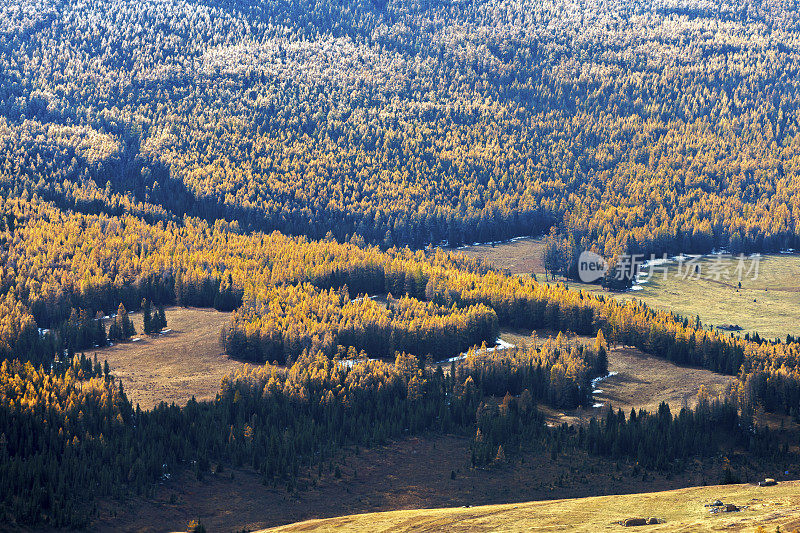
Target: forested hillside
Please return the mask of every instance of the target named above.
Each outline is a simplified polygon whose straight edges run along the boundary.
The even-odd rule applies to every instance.
[[[495,2],[202,2],[162,1],[61,2],[14,0],[0,10],[0,523],[85,527],[97,516],[97,498],[146,495],[175,471],[193,469],[198,478],[227,466],[253,468],[266,483],[293,491],[301,469],[320,468],[346,445],[366,446],[431,430],[468,436],[473,469],[513,459],[527,446],[559,452],[564,446],[669,472],[687,459],[742,452],[783,467],[795,455],[752,416],[761,411],[800,417],[800,342],[728,337],[686,317],[504,273],[455,252],[427,246],[550,232],[570,264],[581,246],[603,252],[694,252],[727,245],[733,253],[799,247],[798,16],[794,5],[777,3]],[[81,352],[130,338],[135,330],[126,313],[142,307],[211,307],[233,313],[218,335],[228,355],[256,365],[224,381],[216,400],[142,410],[131,404],[111,369]],[[571,408],[591,406],[591,379],[605,375],[607,342],[634,346],[678,364],[697,366],[738,377],[726,399],[704,398],[694,410],[625,413],[609,411],[586,428],[548,428],[538,407]],[[556,340],[489,353],[501,327],[571,332],[597,339],[591,346]],[[465,357],[441,367],[432,363],[464,353]]]
[[[540,233],[555,223],[574,246],[596,246],[600,252],[696,252],[727,245],[732,251],[767,251],[798,246],[798,12],[787,2],[594,2],[509,0],[486,2],[327,1],[249,2],[68,2],[19,0],[4,7],[0,21],[0,128],[2,185],[18,194],[24,189],[83,211],[137,212],[159,219],[185,213],[239,221],[243,228],[322,237],[329,231],[341,242],[356,234],[369,243],[420,247],[431,242],[461,243]]]
[[[777,442],[752,425],[752,413],[760,406],[778,413],[796,414],[800,398],[799,346],[727,337],[672,314],[493,271],[461,255],[372,248],[272,234],[243,233],[234,225],[185,218],[182,222],[149,224],[138,218],[68,212],[34,198],[3,200],[3,286],[5,291],[0,342],[4,358],[29,362],[4,362],[0,428],[5,499],[0,503],[9,520],[30,524],[87,525],[95,513],[92,501],[73,489],[88,480],[100,495],[149,494],[156,480],[175,469],[193,467],[200,477],[214,464],[248,465],[260,471],[266,482],[286,484],[290,491],[298,471],[328,457],[345,444],[369,444],[405,434],[436,429],[475,434],[473,465],[484,466],[525,446],[579,446],[592,453],[633,457],[643,449],[643,462],[667,470],[684,454],[706,456],[733,445],[782,461]],[[288,366],[262,366],[233,389],[224,384],[217,402],[159,407],[148,413],[133,408],[105,367],[78,358],[70,341],[86,329],[97,336],[98,324],[87,317],[135,307],[142,301],[238,309],[220,335],[232,355],[260,362],[272,360]],[[632,345],[676,362],[741,376],[725,403],[704,406],[702,415],[660,413],[658,420],[641,413],[624,430],[624,448],[611,431],[626,420],[610,414],[605,433],[548,432],[535,406],[538,402],[564,408],[591,404],[590,378],[605,373],[606,336],[612,342]],[[494,339],[499,325],[598,334],[593,349],[558,342],[492,354],[470,354],[447,372],[421,364],[427,357],[451,355],[467,345]],[[661,451],[651,437],[655,423],[661,432],[699,433],[696,424],[715,424],[725,439],[675,441]],[[356,294],[403,293],[400,299],[388,296],[385,305]],[[388,357],[396,361],[341,364],[340,359]],[[107,391],[111,401],[84,395],[92,388]],[[297,419],[298,408],[307,410],[308,418]],[[297,427],[285,434],[288,419]],[[494,399],[506,395],[500,407]]]

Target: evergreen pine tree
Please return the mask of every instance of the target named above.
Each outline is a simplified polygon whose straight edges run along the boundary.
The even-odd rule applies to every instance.
[[[156,331],[158,332],[167,327],[167,322],[164,308],[163,306],[159,306],[156,313],[157,322]]]
[[[596,356],[595,371],[597,375],[605,376],[608,372],[607,344],[605,338],[601,329],[599,329],[594,344],[594,349]]]
[[[102,320],[97,318],[93,320],[94,334],[93,332],[94,343],[98,346],[105,346],[107,343],[107,338],[105,328]]]
[[[119,316],[114,316],[116,317],[112,318],[108,328],[108,333],[107,335],[108,341],[112,341],[112,342],[121,340],[123,338],[122,331],[119,321]]]
[[[149,300],[143,298],[142,302],[143,316],[143,330],[145,334],[151,334],[156,330],[154,322],[151,315],[151,305]]]
[[[117,323],[121,335],[119,338],[122,340],[126,340],[136,333],[135,328],[122,302],[120,304],[117,311],[116,323]]]

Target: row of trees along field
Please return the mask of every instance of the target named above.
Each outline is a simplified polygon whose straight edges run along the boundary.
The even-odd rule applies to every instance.
[[[85,213],[135,214],[151,221],[179,219],[183,214],[239,221],[242,228],[321,237],[330,232],[341,242],[355,235],[369,243],[420,248],[430,242],[461,243],[540,233],[555,225],[561,238],[603,253],[700,252],[725,245],[735,253],[799,247],[798,138],[800,52],[792,45],[800,30],[798,11],[786,3],[721,1],[710,8],[695,1],[686,6],[601,1],[529,4],[516,0],[493,4],[442,4],[349,0],[336,4],[315,0],[264,3],[224,2],[143,3],[127,0],[115,3],[55,4],[4,12],[0,21],[0,186],[16,196],[33,194]]]
[[[105,317],[100,310],[95,316],[90,316],[86,309],[77,310],[73,308],[69,318],[60,324],[55,332],[44,330],[40,331],[36,328],[40,340],[36,341],[33,334],[34,326],[28,326],[28,335],[32,343],[40,345],[38,350],[34,350],[32,354],[42,353],[65,354],[70,357],[79,351],[106,346],[111,342],[126,341],[136,334],[136,329],[123,304],[119,304],[116,313],[113,317]],[[142,303],[143,311],[143,333],[150,335],[156,334],[167,326],[166,314],[163,306],[159,306],[151,316],[151,304],[145,299]],[[108,332],[103,322],[108,321]]]
[[[728,400],[703,398],[694,409],[682,408],[676,416],[664,402],[655,413],[632,410],[628,417],[621,410],[615,411],[609,407],[603,417],[592,418],[587,426],[571,427],[566,424],[543,433],[541,426],[530,422],[542,416],[530,408],[530,397],[526,391],[518,397],[507,394],[499,405],[495,402],[481,402],[476,415],[476,432],[471,444],[471,461],[474,466],[487,466],[504,463],[534,442],[549,450],[554,460],[560,453],[572,449],[617,461],[628,460],[634,464],[634,471],[640,472],[650,470],[666,473],[680,472],[685,466],[699,459],[717,456],[721,450],[746,450],[749,458],[764,461],[772,467],[787,469],[793,465],[796,455],[789,452],[789,443],[767,427],[757,428],[750,425],[750,418],[742,415],[738,405]],[[720,483],[740,483],[728,466]]]

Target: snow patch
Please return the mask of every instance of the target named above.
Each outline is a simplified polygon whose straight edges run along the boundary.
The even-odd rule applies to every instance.
[[[366,361],[376,361],[376,359],[368,358],[366,359],[348,359],[340,360],[339,363],[344,366],[348,368],[352,368],[355,364],[360,363]]]
[[[496,349],[506,349],[515,347],[516,346],[503,340],[499,338],[497,340],[496,346],[493,348],[488,348],[488,351],[492,351]]]
[[[466,244],[456,248],[458,250],[465,249],[469,247],[477,246],[494,245],[510,243],[516,242],[523,239],[534,238],[531,236],[518,236],[508,239],[504,240],[481,242],[474,242],[470,244]]]
[[[600,394],[604,391],[597,389],[597,386],[602,382],[610,377],[614,376],[618,374],[618,372],[614,371],[610,372],[604,376],[602,376],[595,378],[591,381],[592,393]]]
[[[363,301],[365,299],[362,297],[358,297],[353,299],[352,298],[351,302],[354,303]],[[378,296],[376,295],[372,295],[374,296],[367,296],[368,299],[374,299]]]
[[[494,347],[488,347],[485,352],[492,352],[496,350],[503,350],[515,347],[515,345],[502,340],[503,339],[498,338]],[[469,352],[464,352],[459,355],[445,360],[439,361],[434,364],[442,364],[454,362],[465,359]]]

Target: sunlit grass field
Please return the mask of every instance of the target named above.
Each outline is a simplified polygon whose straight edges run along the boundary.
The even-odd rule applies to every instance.
[[[639,299],[651,306],[672,311],[692,319],[699,315],[704,325],[737,325],[743,328],[734,335],[758,332],[760,336],[772,339],[776,337],[785,338],[786,334],[800,335],[800,255],[778,254],[760,257],[757,274],[748,271],[753,264],[746,258],[740,289],[736,269],[738,259],[734,258],[728,263],[730,279],[725,279],[721,272],[718,281],[713,273],[712,266],[716,260],[713,256],[705,256],[696,261],[700,271],[699,276],[679,277],[677,262],[668,262],[666,280],[661,271],[655,271],[649,281],[641,285],[641,289],[618,293],[610,293],[598,285],[587,285],[567,280],[568,287],[592,291],[622,299]],[[467,247],[459,251],[480,258],[489,263],[519,275],[536,275],[538,281],[546,281],[541,255],[544,248],[543,239],[522,239],[514,242]]]
[[[743,329],[733,334],[757,333],[766,338],[784,337],[788,334],[800,335],[800,255],[771,255],[760,258],[757,275],[744,276],[739,289],[738,278],[731,268],[732,277],[728,279],[709,274],[714,258],[704,257],[696,261],[700,268],[700,276],[687,278],[676,275],[677,267],[675,263],[668,264],[666,280],[661,272],[654,272],[649,281],[640,285],[642,289],[614,295],[618,298],[636,298],[654,307],[672,310],[686,317],[699,316],[705,326],[736,325]]]
[[[662,492],[485,506],[468,508],[410,510],[354,515],[322,520],[312,520],[277,528],[269,531],[368,531],[372,532],[431,531],[565,531],[582,532],[642,530],[651,531],[709,532],[714,531],[753,532],[761,525],[771,532],[779,525],[782,531],[791,531],[800,525],[800,485],[796,482],[785,482],[772,487],[760,487],[753,485],[733,485],[698,487]],[[717,499],[741,507],[739,511],[713,514],[705,505]],[[619,526],[618,521],[637,517],[659,519],[659,524],[633,528]]]

